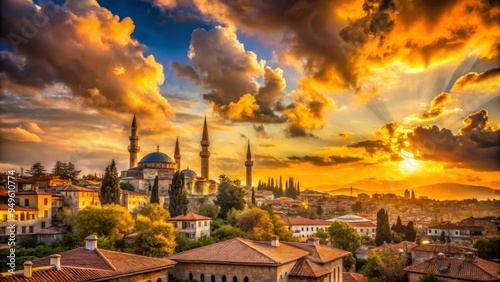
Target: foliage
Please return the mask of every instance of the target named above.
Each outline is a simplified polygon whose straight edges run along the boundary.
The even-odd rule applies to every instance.
[[[184,183],[185,179],[183,173],[179,171],[176,171],[173,177],[172,182],[171,188],[168,189],[170,203],[169,204],[169,211],[171,216],[173,217],[185,214],[187,214],[187,210],[189,202],[187,198],[187,192]]]
[[[322,229],[320,229],[313,235],[316,237],[320,240],[320,244],[326,245],[328,242],[329,238],[329,234],[326,230]]]
[[[242,210],[244,207],[245,203],[243,199],[244,194],[244,190],[228,182],[224,182],[219,185],[219,190],[214,203],[220,207],[219,216],[224,219],[227,218],[227,214],[231,209]]]
[[[358,201],[356,201],[351,207],[351,208],[354,213],[358,213],[362,212],[363,208],[363,206],[362,202]]]
[[[272,221],[274,234],[278,235],[281,241],[296,241],[298,240],[294,235],[292,231],[288,229],[284,222],[280,217],[275,214],[273,209],[268,206],[266,206],[263,210],[267,211]]]
[[[153,204],[158,204],[160,203],[159,198],[159,181],[158,176],[155,176],[154,183],[152,189],[150,200],[150,203]]]
[[[440,235],[439,241],[440,239],[441,243],[445,243],[446,242],[446,238],[445,233],[443,230]]]
[[[267,212],[259,208],[251,208],[238,213],[236,216],[236,226],[246,233],[246,237],[250,239],[259,241],[270,240],[274,234],[273,229],[274,228],[272,220]]]
[[[133,191],[135,190],[133,184],[132,184],[129,182],[120,182],[120,189],[129,191]]]
[[[399,254],[394,252],[388,248],[382,248],[381,250],[375,251],[371,251],[368,256],[366,264],[361,268],[361,273],[368,277],[372,281],[384,281],[403,282],[407,280],[406,275],[404,268],[407,262],[407,258],[406,254]]]
[[[175,240],[176,244],[175,251],[176,253],[186,251],[191,249],[200,247],[214,243],[213,238],[205,234],[203,234],[196,240],[190,240],[186,238],[183,236],[178,236]]]
[[[74,181],[77,180],[78,175],[80,174],[81,170],[76,170],[74,164],[71,162],[68,163],[64,162],[57,161],[54,166],[51,173],[57,176],[61,179],[66,179]]]
[[[421,277],[420,278],[418,281],[421,282],[445,282],[448,280],[439,279],[432,271],[428,273]]]
[[[496,236],[488,237],[480,238],[480,239],[476,241],[473,247],[477,249],[477,253],[480,258],[488,260],[499,259],[500,257],[500,236],[498,235],[494,235]]]
[[[331,239],[332,246],[352,253],[355,253],[357,249],[361,246],[361,238],[355,229],[351,227],[348,223],[339,220],[335,220],[328,229],[329,234]]]
[[[99,237],[104,236],[108,236],[112,242],[116,242],[122,239],[125,235],[130,233],[133,229],[133,220],[131,215],[127,209],[119,205],[106,205],[101,207],[88,207],[78,212],[74,217],[72,221],[72,225],[79,239],[82,240],[89,235],[94,234]]]
[[[100,181],[103,179],[99,177],[95,174],[97,173],[91,174],[90,173],[88,174],[83,176],[82,179],[94,181]]]
[[[66,207],[64,207],[58,211],[57,212],[55,215],[55,219],[56,219],[58,223],[65,224],[63,225],[69,226],[74,215],[73,214],[70,208]]]
[[[367,235],[361,237],[361,239],[362,245],[369,246],[376,246],[375,239],[370,236],[365,236]]]
[[[316,209],[316,214],[320,217],[323,215],[324,211],[321,205],[319,204],[317,204]]]
[[[149,204],[144,206],[139,210],[138,214],[140,214],[147,217],[152,221],[162,221],[167,222],[170,217],[170,213],[159,204]]]
[[[318,219],[318,215],[316,211],[316,209],[311,209],[309,214],[308,217],[310,219]]]
[[[100,199],[102,205],[111,204],[120,204],[120,180],[118,176],[118,173],[114,159],[113,159],[110,165],[106,167],[104,176],[102,182],[100,192]]]
[[[36,178],[39,177],[46,175],[46,170],[43,165],[39,162],[33,164],[30,169],[26,171],[26,173],[31,175]]]
[[[206,202],[201,205],[199,210],[199,214],[205,216],[213,218],[211,219],[216,219],[218,215],[220,210],[218,206],[212,203],[208,203]]]
[[[382,208],[377,213],[377,219],[376,236],[375,241],[378,247],[379,246],[386,242],[388,243],[392,241],[387,212]]]
[[[356,260],[352,253],[349,254],[343,258],[343,266],[345,271],[349,271],[350,270],[352,266],[356,264]]]
[[[134,240],[134,252],[141,255],[157,257],[162,257],[173,253],[176,246],[175,242],[176,232],[172,223],[168,222],[170,216],[168,211],[158,204],[148,204],[139,210],[135,224],[135,227],[137,234]]]
[[[255,192],[253,186],[252,188],[251,198],[251,202],[254,206],[256,203],[255,196]]]
[[[35,246],[31,248],[17,247],[16,248],[15,266],[16,270],[23,269],[23,263],[38,257],[42,257],[49,256],[53,254],[60,253],[68,250],[68,248],[60,246],[49,246],[43,243],[40,243]],[[10,268],[7,263],[11,260],[7,257],[10,253],[10,248],[2,248],[0,251],[0,272],[7,272]]]
[[[403,239],[396,231],[392,230],[391,231],[391,240],[392,238],[391,242],[394,243],[399,243],[403,241]]]
[[[238,228],[234,227],[230,225],[223,225],[218,228],[212,233],[212,237],[218,242],[227,240],[232,239],[238,237],[244,237],[244,233]]]
[[[416,237],[417,231],[415,230],[413,221],[409,221],[406,227],[405,232],[405,237],[404,237],[406,241],[412,242],[416,241]]]

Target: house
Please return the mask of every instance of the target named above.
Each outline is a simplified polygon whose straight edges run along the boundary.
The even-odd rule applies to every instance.
[[[80,179],[77,185],[83,187],[94,189],[100,189],[102,184],[102,181],[98,181],[85,179]]]
[[[441,253],[434,257],[418,264],[405,268],[408,274],[408,282],[417,282],[423,276],[428,273],[432,273],[439,278],[450,282],[469,281],[500,281],[500,264],[477,258],[472,253],[468,253],[465,258],[447,257]]]
[[[50,244],[60,240],[68,233],[70,232],[70,228],[63,226],[60,227],[56,226],[52,226],[50,227],[41,229],[35,233],[37,242],[43,242],[47,244]]]
[[[347,214],[347,215],[340,216],[332,219],[328,219],[327,221],[331,221],[338,220],[343,221],[347,223],[357,231],[360,236],[368,236],[374,238],[375,238],[376,234],[376,224],[372,221],[366,218],[359,216],[351,214]]]
[[[313,220],[308,218],[286,217],[281,217],[288,229],[292,231],[295,237],[303,238],[307,238],[311,237],[320,230],[326,230],[332,223],[324,220]]]
[[[450,238],[451,242],[472,246],[476,240],[480,238],[486,234],[484,226],[469,225],[465,225],[453,223],[441,223],[443,224],[429,226],[427,229],[427,235],[438,239],[443,231],[445,236]]]
[[[186,215],[180,215],[169,219],[169,221],[173,223],[176,230],[178,234],[182,235],[189,239],[197,239],[203,234],[210,235],[210,226],[211,218],[203,216],[193,213],[189,213]]]
[[[141,208],[150,203],[150,201],[151,195],[144,193],[132,191],[125,190],[121,190],[120,197],[120,204],[125,207],[130,211],[136,211]],[[160,202],[160,204],[164,204],[162,203]]]
[[[465,254],[472,251],[475,252],[478,250],[471,248],[465,246],[453,244],[421,244],[416,246],[411,249],[412,261],[412,265],[418,264],[429,259],[436,256],[437,254],[442,253],[449,257],[460,258],[465,258]]]
[[[12,274],[8,272],[0,274],[0,282],[24,282],[22,281],[52,282],[106,281],[111,282],[119,281],[123,282],[142,281],[148,281],[161,282],[168,281],[168,272],[175,264],[175,262],[164,258],[154,258],[132,254],[101,249],[97,249],[97,236],[91,235],[85,238],[85,246],[57,254],[30,261],[24,262],[24,269],[16,272]]]
[[[172,255],[168,259],[176,261],[177,265],[171,272],[172,278],[205,281],[238,281],[243,282],[256,281],[263,282],[288,281],[292,282],[299,281],[328,281],[337,282],[342,281],[342,258],[350,254],[348,252],[319,244],[318,239],[310,238],[307,243],[287,242],[280,242],[279,237],[275,235],[271,241],[253,241],[245,239],[237,238],[209,245]]]
[[[70,207],[72,211],[78,211],[90,206],[100,206],[100,201],[99,194],[98,190],[79,186],[75,185],[65,185],[63,186],[53,187],[52,192],[64,197],[64,205]]]

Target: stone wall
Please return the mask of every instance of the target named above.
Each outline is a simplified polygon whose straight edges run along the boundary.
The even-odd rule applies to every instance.
[[[131,276],[106,280],[106,282],[168,282],[168,271],[166,270],[161,270],[157,271]]]

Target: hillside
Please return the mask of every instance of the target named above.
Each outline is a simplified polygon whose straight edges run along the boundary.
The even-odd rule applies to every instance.
[[[436,184],[428,185],[411,188],[414,190],[417,197],[422,196],[426,196],[432,199],[437,199],[442,200],[446,199],[451,200],[459,200],[471,198],[475,198],[479,200],[494,199],[500,199],[500,190],[496,190],[489,187],[481,186],[468,185],[456,183],[438,183]]]

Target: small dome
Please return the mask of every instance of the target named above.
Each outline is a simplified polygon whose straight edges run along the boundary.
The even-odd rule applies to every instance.
[[[197,177],[197,175],[195,171],[191,170],[188,168],[181,171],[184,174],[185,178],[190,178],[192,179]]]
[[[174,163],[174,161],[167,155],[163,153],[159,152],[154,152],[148,154],[141,159],[140,163],[149,162],[153,162],[170,163]]]

